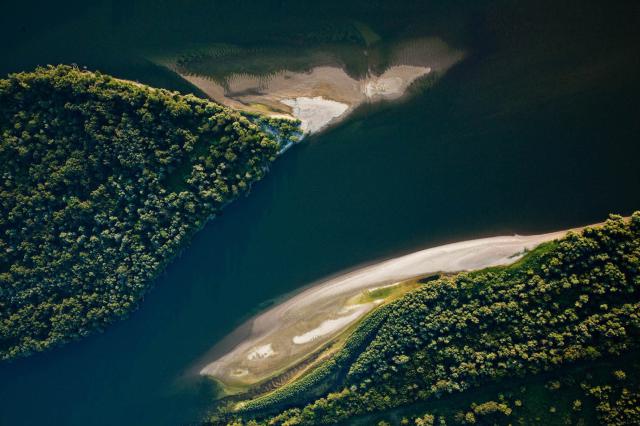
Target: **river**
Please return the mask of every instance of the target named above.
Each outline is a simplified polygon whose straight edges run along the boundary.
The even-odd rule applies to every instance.
[[[207,380],[187,375],[189,368],[231,330],[272,301],[309,283],[348,268],[448,242],[495,235],[538,233],[602,221],[610,211],[627,215],[640,207],[640,145],[636,142],[640,129],[636,104],[640,90],[638,58],[626,54],[637,39],[637,29],[624,32],[628,20],[614,26],[567,23],[567,38],[562,46],[546,51],[520,33],[519,45],[508,34],[490,46],[470,45],[470,56],[450,70],[433,88],[402,102],[363,107],[343,123],[290,149],[247,197],[230,204],[222,216],[209,223],[157,281],[154,289],[131,317],[108,328],[106,332],[30,358],[0,365],[0,425],[173,425],[196,421],[211,406],[215,390]],[[189,88],[174,76],[135,58],[132,49],[115,61],[115,48],[132,39],[107,33],[96,45],[105,46],[104,59],[87,56],[85,47],[44,53],[44,61],[85,62],[121,76],[173,88]],[[0,69],[6,72],[40,63],[37,49],[46,50],[45,33],[33,33],[20,45],[4,48]],[[62,39],[73,39],[75,28],[72,20],[52,29]],[[110,15],[108,27],[115,30],[130,18]],[[112,11],[127,7],[125,2],[97,2]],[[594,21],[606,20],[597,8],[588,8]],[[550,24],[548,37],[565,32]],[[629,42],[612,49],[608,45],[623,38]],[[583,38],[585,31],[597,31],[594,37]],[[167,34],[152,42],[161,45]],[[614,17],[627,15],[616,9]],[[488,21],[471,27],[481,29]]]

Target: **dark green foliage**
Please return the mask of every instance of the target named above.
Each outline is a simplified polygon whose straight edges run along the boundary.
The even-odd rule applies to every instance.
[[[532,377],[581,363],[591,363],[637,350],[640,336],[640,213],[635,213],[629,221],[614,215],[604,226],[588,228],[580,233],[570,233],[559,242],[542,246],[511,267],[462,274],[424,283],[421,288],[392,303],[385,311],[385,319],[372,340],[351,365],[347,376],[334,391],[304,407],[290,409],[266,420],[270,424],[330,424],[364,414],[468,392],[489,384]],[[495,404],[470,408],[467,421],[486,415],[491,419],[506,415],[507,408]],[[628,416],[631,396],[627,395],[613,416]],[[614,390],[608,391],[602,398],[614,398]]]
[[[640,424],[640,352],[637,347],[622,355],[596,361],[572,364],[548,373],[517,379],[504,380],[492,385],[487,385],[464,392],[426,401],[386,412],[367,415],[350,420],[350,424],[359,425],[377,424],[381,419],[393,425],[459,425],[463,424],[490,425],[598,425],[619,426]]]
[[[0,360],[27,355],[97,330],[134,309],[152,280],[195,231],[226,204],[249,189],[251,183],[261,178],[281,148],[279,141],[242,116],[226,108],[195,97],[157,89],[66,66],[56,66],[13,75],[0,82]]]

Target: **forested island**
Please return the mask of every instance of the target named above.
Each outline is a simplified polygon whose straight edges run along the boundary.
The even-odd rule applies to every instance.
[[[419,288],[369,314],[353,332],[341,351],[319,367],[271,392],[246,401],[231,400],[208,420],[209,424],[249,425],[375,424],[383,425],[510,424],[588,424],[631,425],[640,423],[640,379],[639,373],[640,315],[640,211],[628,219],[613,215],[603,226],[586,227],[582,232],[570,232],[562,239],[543,244],[512,265],[419,280]]]
[[[94,332],[127,314],[138,305],[153,280],[186,244],[191,236],[228,203],[249,190],[253,182],[262,178],[277,155],[299,138],[298,123],[255,115],[243,115],[202,98],[150,87],[69,66],[50,66],[0,79],[0,360],[25,356]]]
[[[68,66],[50,66],[0,79],[0,360],[23,357],[96,332],[135,309],[156,278],[196,231],[265,175],[272,160],[301,137],[299,122],[235,111],[206,100]],[[564,238],[543,244],[512,265],[469,272],[415,278],[401,284],[411,289],[368,313],[341,343],[342,347],[285,382],[251,394],[228,396],[204,423],[234,425],[394,424],[405,425],[487,424],[594,424],[627,425],[640,423],[640,297],[640,212],[627,219],[614,215],[603,225],[568,233]]]

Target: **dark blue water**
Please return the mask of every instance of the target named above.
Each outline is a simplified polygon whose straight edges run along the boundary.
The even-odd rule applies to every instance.
[[[234,203],[197,235],[188,249],[167,269],[138,311],[106,332],[29,359],[0,365],[0,425],[173,425],[197,420],[211,404],[214,390],[207,382],[183,375],[213,345],[265,302],[317,279],[355,265],[451,241],[507,233],[542,232],[599,221],[610,211],[626,214],[640,207],[639,120],[636,102],[640,93],[633,16],[623,9],[604,14],[595,5],[581,16],[565,12],[562,23],[547,19],[552,10],[538,13],[489,7],[481,13],[474,9],[459,20],[454,8],[435,11],[461,26],[470,54],[432,89],[402,103],[366,107],[341,125],[288,151],[249,196]],[[105,67],[120,75],[171,87],[182,85],[176,78],[140,60],[105,60]],[[2,67],[8,71],[38,59],[37,34],[31,35],[23,53],[3,56]],[[71,46],[56,53],[41,52],[67,62],[85,57]],[[68,16],[57,31],[72,40],[73,18]],[[108,16],[115,33],[133,17]],[[128,5],[105,2],[113,13]],[[530,24],[538,29],[536,38],[527,36]],[[21,50],[14,45],[5,48],[10,54]],[[433,31],[447,31],[444,26],[434,24]],[[415,18],[405,18],[415,27]]]

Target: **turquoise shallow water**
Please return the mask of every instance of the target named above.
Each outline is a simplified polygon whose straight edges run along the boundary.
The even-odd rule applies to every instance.
[[[609,211],[627,214],[640,207],[637,135],[640,130],[636,102],[640,93],[639,72],[632,13],[593,5],[576,16],[562,10],[554,14],[557,21],[547,19],[547,13],[485,7],[472,10],[438,7],[433,12],[450,25],[424,20],[425,29],[465,41],[471,54],[432,89],[402,103],[365,107],[341,125],[288,151],[248,196],[230,205],[221,217],[207,225],[161,277],[138,311],[101,334],[50,352],[0,366],[0,425],[58,424],[63,425],[172,425],[197,420],[211,403],[214,390],[206,381],[184,376],[188,369],[213,345],[266,302],[320,278],[355,265],[451,241],[507,233],[529,233],[553,230],[602,220]],[[131,21],[144,9],[138,4],[127,14],[119,2],[104,2],[95,7],[111,11],[106,17],[87,8],[80,11],[108,22],[76,45],[47,49],[48,38],[36,32],[30,34],[23,50],[17,43],[6,46],[0,65],[4,73],[39,63],[41,55],[55,62],[76,62],[162,86],[187,90],[175,77],[138,59]],[[378,24],[384,37],[403,37],[402,31],[417,31],[414,16],[393,15],[386,24]],[[201,38],[223,36],[194,30],[177,36],[178,42],[159,30],[138,44],[186,43]],[[201,14],[172,16],[161,11],[147,19],[173,30],[179,17],[182,25],[203,25]],[[74,19],[63,6],[55,31],[64,40],[74,39]],[[260,12],[274,15],[271,31],[295,31],[274,17],[284,10],[268,8]],[[102,55],[86,53],[92,44],[103,47]],[[349,13],[328,6],[327,16]],[[374,7],[368,21],[376,29]],[[537,29],[535,38],[528,35],[531,26]],[[173,11],[171,1],[160,6]],[[238,39],[252,36],[231,34]]]

